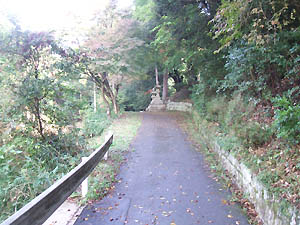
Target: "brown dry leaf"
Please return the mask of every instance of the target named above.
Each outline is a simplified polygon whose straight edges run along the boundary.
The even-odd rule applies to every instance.
[[[229,204],[228,203],[227,200],[222,199],[222,203],[225,205]]]

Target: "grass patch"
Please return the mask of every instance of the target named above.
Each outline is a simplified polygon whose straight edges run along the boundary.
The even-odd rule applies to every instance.
[[[113,189],[114,189],[114,185],[117,181],[116,175],[119,173],[120,167],[124,160],[124,153],[130,151],[130,144],[136,135],[139,128],[141,124],[141,115],[138,113],[124,113],[121,117],[115,120],[110,127],[105,130],[103,135],[94,137],[90,139],[88,145],[90,150],[89,154],[103,143],[105,138],[105,134],[109,132],[113,132],[114,136],[113,144],[111,146],[109,150],[109,155],[108,160],[99,162],[99,164],[94,170],[89,177],[89,188],[87,196],[84,199],[78,198],[80,195],[77,191],[71,196],[78,200],[80,200],[82,204],[86,204],[87,202],[91,202],[102,198]]]

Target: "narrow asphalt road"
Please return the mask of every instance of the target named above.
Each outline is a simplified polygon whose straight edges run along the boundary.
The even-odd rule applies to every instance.
[[[113,192],[102,200],[92,205],[86,207],[76,221],[76,225],[83,225],[109,224],[113,225],[124,224],[135,225],[139,224],[144,225],[156,224],[167,225],[195,225],[199,224],[204,225],[243,225],[248,224],[246,217],[238,207],[234,205],[227,205],[227,200],[230,196],[230,193],[223,189],[212,177],[200,153],[195,151],[191,145],[186,139],[186,135],[182,132],[176,124],[175,118],[165,113],[143,113],[143,117],[142,124],[137,136],[132,144],[133,152],[129,154],[127,163],[121,168],[121,172],[119,176],[120,181]]]

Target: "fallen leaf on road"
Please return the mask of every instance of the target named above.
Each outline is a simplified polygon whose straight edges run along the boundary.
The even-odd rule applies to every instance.
[[[169,224],[171,225],[177,225],[173,222],[171,223]]]
[[[227,216],[228,218],[232,218],[233,216],[229,214]]]
[[[229,204],[228,203],[227,200],[222,199],[222,203],[225,205]]]

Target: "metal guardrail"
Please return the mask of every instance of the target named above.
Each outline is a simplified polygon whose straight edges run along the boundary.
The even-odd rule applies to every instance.
[[[98,164],[104,156],[112,143],[113,139],[113,134],[110,134],[106,139],[105,143],[103,144],[90,155],[87,160],[82,162],[76,167],[63,177],[34,199],[14,214],[7,219],[2,223],[0,225],[39,225],[43,224],[66,199],[74,192],[77,188],[89,175]]]

